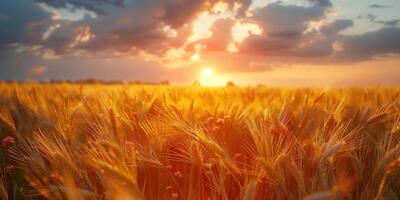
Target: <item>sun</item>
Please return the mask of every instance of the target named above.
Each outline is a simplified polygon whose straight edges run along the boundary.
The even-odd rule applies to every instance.
[[[213,66],[206,66],[200,71],[200,75],[199,80],[203,86],[223,86],[226,82],[226,81],[223,76],[215,71]]]
[[[213,76],[214,72],[212,68],[210,67],[206,67],[202,70],[201,74],[203,78],[209,78]]]

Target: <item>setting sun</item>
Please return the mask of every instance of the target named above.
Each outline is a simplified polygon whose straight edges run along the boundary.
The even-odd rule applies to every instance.
[[[209,78],[213,76],[214,72],[212,68],[211,67],[207,67],[203,69],[201,73],[203,79],[204,78]]]
[[[208,66],[203,68],[200,74],[200,79],[199,79],[202,85],[206,86],[210,86],[214,87],[222,86],[226,84],[226,80],[223,75],[223,74],[218,73],[214,70],[215,68],[211,66]]]

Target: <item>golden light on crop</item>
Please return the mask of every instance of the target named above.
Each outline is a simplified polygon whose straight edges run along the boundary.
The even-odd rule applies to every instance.
[[[198,76],[204,80],[201,85],[180,87],[164,85],[122,84],[108,85],[85,83],[84,88],[74,84],[0,83],[1,97],[11,104],[0,104],[0,129],[12,134],[3,134],[0,138],[1,164],[8,167],[0,172],[0,184],[0,199],[12,199],[13,194],[4,188],[19,187],[17,199],[25,200],[21,191],[29,191],[42,199],[47,198],[43,194],[53,194],[66,200],[85,199],[103,196],[105,191],[114,199],[188,199],[192,196],[212,195],[212,199],[240,199],[242,191],[253,199],[275,199],[279,195],[284,199],[330,199],[334,196],[341,195],[354,199],[381,199],[388,194],[387,189],[400,187],[398,182],[392,181],[400,168],[397,154],[400,150],[400,143],[398,139],[400,119],[398,104],[399,88],[293,89],[270,88],[266,86],[252,87],[220,87],[229,77],[222,64],[208,63],[198,69]],[[79,109],[78,119],[70,115],[78,108],[65,104],[80,105],[82,100],[76,93],[91,99],[84,104],[90,111]],[[12,117],[21,121],[25,133],[24,137],[15,137],[12,127],[18,127]],[[335,178],[334,189],[313,191],[313,185],[323,185]],[[223,188],[223,195],[209,187],[199,187],[198,183],[209,184]],[[81,131],[71,131],[67,141],[62,134],[53,134],[59,130],[85,130]],[[45,73],[46,66],[37,66],[32,68],[37,74]],[[350,118],[354,113],[363,113],[361,122]],[[265,184],[259,181],[260,177],[280,184]],[[242,185],[235,180],[237,175],[249,182]],[[266,176],[265,168],[275,170],[273,176]],[[379,136],[365,135],[360,128],[367,133],[381,132]],[[128,125],[138,125],[137,134],[132,134],[133,127]],[[55,191],[53,187],[65,187],[69,190]],[[310,159],[297,152],[310,152]],[[325,110],[332,105],[340,105],[329,112]],[[91,174],[88,184],[81,178]],[[83,121],[78,123],[65,123],[75,119]],[[155,166],[162,166],[166,170],[154,170]],[[321,135],[321,123],[327,131]],[[207,172],[207,177],[193,175]],[[164,186],[159,190],[147,190],[159,186]],[[291,181],[279,181],[289,176]],[[311,110],[314,115],[303,115]],[[86,138],[87,144],[82,143],[81,138]],[[99,127],[108,131],[100,131],[95,127]],[[366,178],[360,181],[358,174]],[[375,174],[381,175],[377,182]],[[372,168],[373,173],[364,172]],[[4,175],[12,171],[13,176]],[[379,100],[387,102],[383,106]],[[311,100],[313,107],[307,106]],[[56,105],[58,113],[53,113]],[[37,99],[43,103],[38,106]],[[210,164],[210,160],[219,160]],[[14,170],[17,165],[21,170]]]
[[[214,72],[212,68],[210,67],[206,67],[202,70],[201,74],[202,78],[206,78],[204,79],[211,78],[214,74]]]

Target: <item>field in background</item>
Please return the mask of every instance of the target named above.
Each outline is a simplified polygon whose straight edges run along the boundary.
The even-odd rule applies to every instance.
[[[399,168],[400,164],[400,89],[283,89],[226,87],[222,88],[159,86],[121,86],[50,84],[0,84],[0,131],[2,142],[0,153],[1,170],[0,189],[1,199],[6,199],[7,195],[15,199],[137,199],[193,199],[197,200],[260,199],[388,199],[398,199],[400,194]]]

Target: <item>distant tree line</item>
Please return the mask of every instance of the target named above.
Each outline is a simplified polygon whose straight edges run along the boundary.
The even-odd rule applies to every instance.
[[[78,84],[93,85],[97,84],[102,85],[170,85],[170,83],[168,80],[164,80],[159,82],[154,82],[132,81],[128,81],[114,80],[108,81],[93,79],[84,79],[80,80],[45,80],[39,81],[27,80],[23,81],[19,80],[0,80],[0,84],[11,84],[16,83],[21,84],[28,83],[49,84]],[[226,87],[236,87],[235,83],[231,81],[226,82]],[[191,84],[194,86],[202,86],[202,85],[199,81],[195,81]]]
[[[170,85],[169,81],[165,80],[158,82],[152,82],[132,81],[128,81],[114,80],[108,81],[93,79],[83,79],[81,80],[75,80],[77,81],[69,80],[48,80],[36,81],[28,80],[24,81],[16,80],[0,80],[0,83],[6,84],[19,83],[30,83],[49,84],[92,84],[113,85]]]

